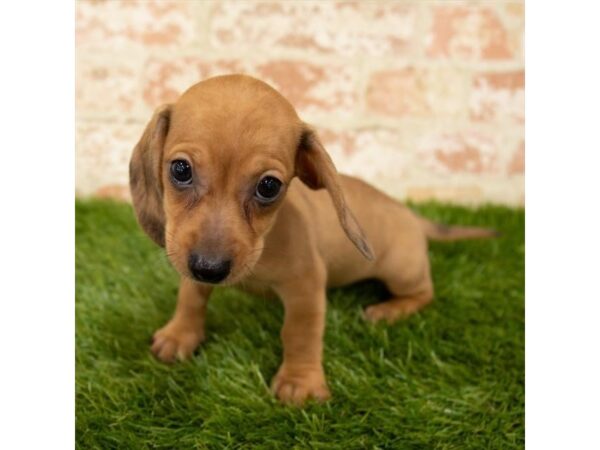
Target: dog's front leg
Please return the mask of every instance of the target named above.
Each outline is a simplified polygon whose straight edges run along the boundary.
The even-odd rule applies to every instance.
[[[330,397],[322,365],[323,337],[325,324],[326,302],[326,289],[324,280],[309,280],[302,278],[278,286],[275,290],[282,299],[285,310],[284,324],[281,333],[283,348],[283,361],[272,383],[272,390],[283,403],[301,404],[309,398],[324,400]]]
[[[173,317],[165,326],[157,331],[153,336],[152,351],[160,360],[167,362],[173,362],[176,358],[182,360],[190,358],[194,351],[204,339],[204,327],[206,308],[209,296],[212,290],[211,286],[197,283],[185,277],[181,278],[176,309]]]

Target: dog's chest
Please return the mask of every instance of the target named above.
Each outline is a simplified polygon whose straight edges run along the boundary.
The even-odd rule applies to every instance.
[[[252,277],[247,278],[235,286],[237,288],[243,291],[259,297],[266,298],[275,298],[277,297],[271,288],[270,284]]]

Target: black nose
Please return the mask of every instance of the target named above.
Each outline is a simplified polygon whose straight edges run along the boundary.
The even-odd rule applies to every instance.
[[[217,283],[223,280],[229,275],[231,267],[231,260],[226,260],[207,258],[197,254],[191,254],[189,258],[188,265],[190,271],[195,278],[200,281],[212,283]]]

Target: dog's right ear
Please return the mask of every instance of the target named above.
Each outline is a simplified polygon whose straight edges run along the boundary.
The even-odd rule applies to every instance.
[[[133,205],[139,224],[152,240],[161,247],[165,247],[165,216],[163,206],[163,191],[161,173],[162,155],[170,123],[171,105],[163,105],[157,109],[144,131],[133,152],[129,167],[130,183]]]
[[[374,254],[363,230],[346,203],[342,189],[339,176],[333,162],[314,131],[305,124],[296,154],[296,174],[310,189],[319,189],[324,188],[328,191],[340,223],[347,236],[367,260],[374,260]]]

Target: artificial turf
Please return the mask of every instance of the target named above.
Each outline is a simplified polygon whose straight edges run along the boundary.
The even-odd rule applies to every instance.
[[[281,303],[253,297],[231,288],[219,288],[212,294],[207,317],[207,339],[192,361],[169,366],[154,360],[148,348],[152,333],[169,319],[175,305],[178,277],[162,252],[139,229],[129,205],[105,201],[76,201],[76,442],[78,448],[314,448],[487,449],[524,447],[524,210],[487,206],[476,210],[436,204],[413,206],[424,215],[442,222],[491,226],[503,232],[496,240],[431,243],[430,252],[436,295],[434,302],[419,314],[391,326],[367,324],[361,317],[361,308],[385,298],[385,290],[375,281],[329,291],[324,363],[333,399],[324,405],[310,404],[303,409],[281,406],[269,393],[268,385],[280,362],[281,348],[279,333],[283,313]]]

